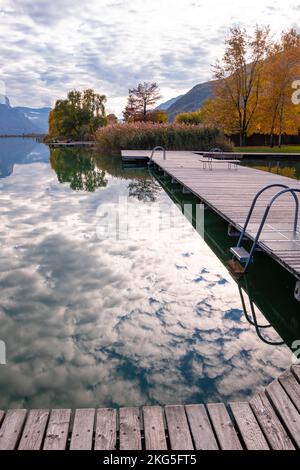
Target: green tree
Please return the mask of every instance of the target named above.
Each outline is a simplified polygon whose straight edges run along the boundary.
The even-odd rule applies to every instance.
[[[106,125],[105,105],[106,99],[105,95],[96,94],[92,89],[87,89],[82,92],[75,90],[69,92],[66,100],[57,100],[54,108],[49,115],[49,137],[52,139],[62,139],[83,140],[92,139],[98,128]]]

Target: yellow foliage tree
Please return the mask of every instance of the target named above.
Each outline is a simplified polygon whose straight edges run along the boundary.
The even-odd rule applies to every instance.
[[[298,133],[300,128],[300,106],[292,103],[292,84],[295,79],[299,78],[300,74],[300,36],[292,29],[289,31],[283,32],[280,41],[274,44],[266,61],[262,82],[263,84],[263,93],[259,103],[256,121],[252,131],[270,135],[270,145],[274,146],[274,135],[279,136],[278,142],[281,147],[282,134],[286,134],[293,135]]]

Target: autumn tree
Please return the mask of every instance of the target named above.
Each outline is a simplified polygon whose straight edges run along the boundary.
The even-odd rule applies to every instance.
[[[258,116],[255,131],[270,135],[270,146],[273,147],[274,143],[274,136],[278,134],[278,142],[281,147],[282,134],[298,134],[300,126],[300,113],[299,106],[294,105],[291,98],[293,81],[300,76],[300,37],[293,28],[290,30],[282,33],[280,41],[274,43],[266,62],[263,78],[263,93],[258,108]]]
[[[176,123],[194,125],[198,125],[202,123],[202,117],[201,112],[197,111],[193,112],[183,112],[176,115],[175,120]]]
[[[244,28],[236,27],[230,30],[230,34],[225,42],[226,48],[222,60],[217,62],[214,68],[214,74],[217,81],[214,88],[214,96],[218,103],[217,107],[221,115],[232,111],[231,120],[231,133],[238,133],[240,136],[240,145],[245,145],[245,140],[255,116],[262,90],[262,85],[261,80],[264,66],[264,62],[269,50],[269,28],[261,27],[256,27],[253,36],[250,36]]]
[[[144,82],[138,84],[136,88],[129,89],[129,94],[126,107],[123,112],[124,119],[127,121],[147,121],[147,115],[153,108],[153,107],[161,97],[159,92],[159,88],[156,82],[152,83]]]
[[[98,128],[106,124],[105,108],[106,96],[95,93],[92,89],[87,89],[82,92],[75,90],[69,92],[66,99],[56,101],[55,106],[51,112],[49,118],[49,137],[52,139],[64,138],[76,140],[83,140],[92,138]]]

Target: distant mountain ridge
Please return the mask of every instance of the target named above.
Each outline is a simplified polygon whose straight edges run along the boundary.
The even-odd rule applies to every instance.
[[[0,135],[19,135],[36,133],[34,134],[43,134],[48,132],[48,116],[51,108],[39,108],[17,107],[12,107],[7,96],[0,95]]]
[[[179,99],[184,95],[179,95],[179,96],[168,100],[168,101],[165,102],[160,104],[156,109],[167,110]]]
[[[190,112],[197,111],[203,104],[207,99],[213,95],[213,88],[216,82],[217,81],[208,81],[195,86],[185,94],[180,97],[173,102],[166,110],[170,121],[173,122],[177,114],[184,112]]]

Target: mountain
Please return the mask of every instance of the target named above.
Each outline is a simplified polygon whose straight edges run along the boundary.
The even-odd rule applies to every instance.
[[[178,113],[185,112],[197,111],[202,105],[206,99],[213,95],[213,87],[216,81],[209,81],[195,86],[188,92],[177,99],[175,97],[175,102],[171,106],[167,108],[167,112],[170,121],[174,121],[175,118]]]
[[[49,113],[52,109],[47,107],[43,108],[39,108],[17,107],[13,108],[16,109],[22,112],[25,116],[27,118],[31,121],[33,125],[40,129],[43,133],[47,133],[48,131],[48,119]]]
[[[36,134],[42,134],[48,132],[48,115],[50,111],[50,108],[42,108],[12,107],[8,97],[0,95],[0,135],[18,135],[35,133]]]
[[[180,96],[173,98],[165,102],[160,104],[156,109],[167,110],[179,99],[184,95],[180,95]]]

